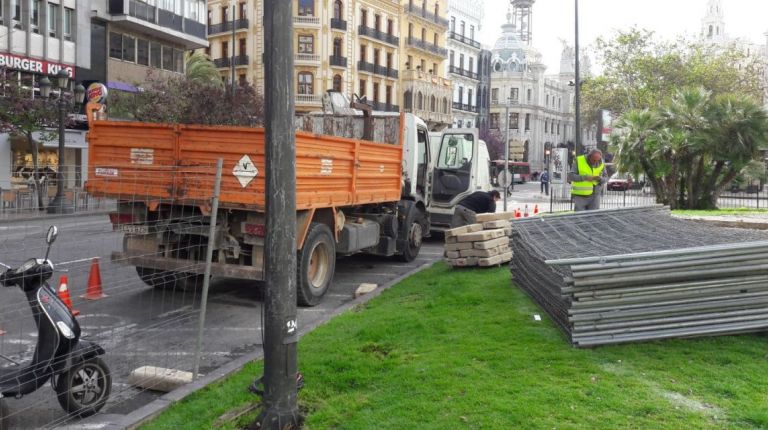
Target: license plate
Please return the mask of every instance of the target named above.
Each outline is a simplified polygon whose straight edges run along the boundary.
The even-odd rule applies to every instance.
[[[117,229],[122,232],[133,234],[149,234],[149,227],[145,225],[120,224]]]

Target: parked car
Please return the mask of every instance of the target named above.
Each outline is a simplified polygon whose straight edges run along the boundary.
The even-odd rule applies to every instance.
[[[626,191],[632,188],[634,183],[631,175],[620,173],[614,173],[609,179],[607,183],[607,190],[612,191]]]

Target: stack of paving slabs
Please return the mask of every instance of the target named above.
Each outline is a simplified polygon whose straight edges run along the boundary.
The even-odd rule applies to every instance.
[[[509,220],[515,215],[511,213],[497,213],[495,214],[481,214],[477,216],[478,223],[445,231],[445,262],[454,267],[472,267],[476,266],[485,267],[495,266],[509,262],[513,255],[509,245],[509,238],[512,232]]]
[[[576,347],[585,347],[662,339],[733,334],[768,330],[768,232],[744,229],[718,227],[672,217],[668,208],[655,206],[639,208],[610,209],[514,220],[511,244],[515,256],[510,265],[514,282],[542,307]]]

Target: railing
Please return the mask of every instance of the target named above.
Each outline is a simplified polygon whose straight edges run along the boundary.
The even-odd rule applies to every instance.
[[[293,19],[294,24],[299,25],[320,25],[320,19],[319,17],[311,16],[294,16]]]
[[[456,102],[452,102],[453,109],[469,112],[478,113],[479,111],[478,107],[476,106],[472,106],[469,104],[462,103]]]
[[[340,30],[345,31],[347,30],[347,22],[344,20],[336,18],[332,18],[331,21],[331,28]]]
[[[140,1],[132,0],[129,3],[129,15],[136,18],[149,22],[154,23],[156,22],[155,11],[156,13],[156,7]]]
[[[382,76],[397,79],[399,76],[398,70],[388,67],[381,65],[371,63],[360,60],[358,63],[358,70],[361,71],[371,73]]]
[[[208,28],[208,35],[230,32],[232,31],[232,21],[222,22],[223,23],[211,24]],[[235,21],[235,30],[248,29],[249,25],[249,19],[240,19]]]
[[[447,49],[438,46],[432,43],[413,37],[408,37],[407,42],[408,45],[431,53],[443,57],[447,57]]]
[[[322,95],[306,94],[296,94],[296,103],[303,105],[318,105],[322,104]]]
[[[481,44],[478,42],[470,38],[464,36],[453,31],[449,31],[448,35],[452,39],[456,40],[460,42],[473,47],[479,49],[481,48]]]
[[[392,45],[399,45],[399,38],[393,35],[366,26],[360,25],[358,28],[358,34],[361,36],[367,36]]]
[[[231,67],[232,63],[232,57],[223,57],[221,58],[217,58],[213,60],[215,67],[220,68],[226,68]],[[234,66],[249,66],[249,55],[239,55],[234,57]]]
[[[449,65],[449,72],[455,74],[459,75],[475,80],[479,80],[478,75],[476,72],[471,71],[451,65],[450,67]]]
[[[382,102],[374,101],[367,102],[374,108],[372,109],[378,111],[395,112],[399,112],[400,110],[399,106],[397,105]]]
[[[249,64],[249,56],[247,55],[239,55],[235,57],[235,66],[248,66]]]
[[[374,64],[365,61],[359,60],[357,65],[358,71],[361,71],[370,73],[374,73]]]
[[[339,56],[335,56],[333,55],[329,57],[329,62],[331,66],[342,67],[346,68],[348,63],[347,58],[348,57]]]
[[[320,62],[320,57],[318,54],[296,53],[295,56],[295,61],[298,62],[309,62],[316,63]]]
[[[407,12],[412,15],[423,19],[437,24],[441,26],[448,27],[448,19],[438,16],[431,12],[427,11],[420,7],[411,4],[407,8]]]

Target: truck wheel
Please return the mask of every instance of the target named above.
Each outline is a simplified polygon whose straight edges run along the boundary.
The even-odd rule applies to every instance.
[[[203,286],[204,275],[160,270],[142,267],[137,267],[135,269],[142,281],[147,285],[156,289],[169,290],[192,291]]]
[[[298,268],[297,279],[297,303],[302,306],[314,306],[318,304],[328,289],[334,276],[336,256],[335,251],[335,241],[330,229],[327,225],[319,223],[311,223],[303,248],[297,252],[297,264]]]
[[[405,229],[403,232],[406,238],[406,242],[403,247],[402,252],[398,255],[398,259],[405,262],[410,262],[416,259],[420,251],[424,235],[424,226],[425,224],[424,217],[421,211],[415,207],[412,207],[408,214],[404,225]]]

